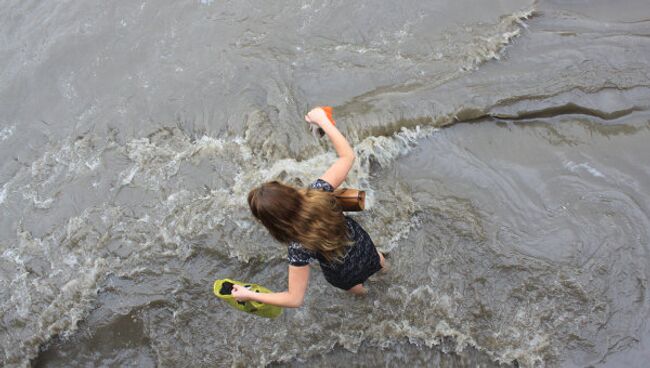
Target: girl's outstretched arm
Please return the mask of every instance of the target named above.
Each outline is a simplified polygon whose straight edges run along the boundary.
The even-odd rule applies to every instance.
[[[303,303],[309,279],[310,267],[308,266],[289,266],[288,279],[288,291],[275,293],[255,293],[244,287],[239,285],[233,285],[232,296],[239,301],[246,301],[251,300],[277,306],[295,308],[300,307]]]
[[[305,116],[305,120],[310,123],[318,125],[327,135],[330,139],[339,157],[320,178],[324,180],[336,188],[344,181],[348,173],[351,168],[355,158],[355,154],[347,140],[333,124],[329,120],[326,114],[322,108],[318,107],[313,109]]]

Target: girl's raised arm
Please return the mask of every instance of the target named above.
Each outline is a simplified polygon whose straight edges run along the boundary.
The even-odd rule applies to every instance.
[[[346,179],[348,173],[351,168],[355,158],[354,152],[346,139],[340,132],[335,125],[331,123],[323,109],[319,107],[313,109],[305,116],[305,120],[310,123],[318,125],[330,139],[339,157],[320,178],[327,182],[336,188]]]

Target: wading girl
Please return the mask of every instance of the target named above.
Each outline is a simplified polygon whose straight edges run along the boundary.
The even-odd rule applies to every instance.
[[[318,260],[326,280],[334,286],[358,295],[362,295],[368,292],[362,284],[372,275],[384,267],[385,263],[383,255],[378,252],[370,237],[358,223],[343,214],[339,205],[332,192],[345,180],[355,158],[353,151],[346,139],[330,121],[322,108],[314,108],[305,117],[306,122],[319,126],[330,139],[339,157],[323,175],[310,185],[308,189],[298,189],[275,181],[266,183],[252,190],[248,196],[248,202],[252,213],[267,229],[275,239],[288,245],[288,291],[274,293],[255,293],[242,286],[233,285],[232,296],[239,301],[251,300],[284,307],[298,307],[302,305],[308,284],[310,270],[309,263],[314,260]]]

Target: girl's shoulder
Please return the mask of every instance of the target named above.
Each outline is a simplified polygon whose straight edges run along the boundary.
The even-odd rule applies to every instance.
[[[333,192],[334,190],[333,186],[325,180],[318,178],[316,181],[312,182],[309,186],[310,189],[318,189],[323,190],[329,192]]]
[[[287,258],[291,266],[304,266],[309,264],[316,256],[314,253],[304,248],[300,243],[296,241],[291,241],[288,246],[288,254]]]

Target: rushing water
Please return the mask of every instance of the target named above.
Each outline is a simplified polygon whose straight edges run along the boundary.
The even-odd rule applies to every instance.
[[[418,366],[643,367],[650,357],[649,296],[650,252],[650,7],[645,0],[611,1],[327,1],[235,2],[211,1],[23,1],[0,1],[0,212],[0,365],[12,367],[128,366],[147,367],[409,365]],[[303,186],[323,172],[336,156],[326,141],[312,138],[302,118],[309,106],[333,104],[339,127],[351,141],[359,157],[346,185],[368,191],[368,209],[356,216],[382,250],[390,253],[391,272],[372,279],[368,298],[351,297],[328,285],[318,271],[313,273],[304,306],[269,321],[231,310],[212,295],[212,282],[221,276],[253,281],[277,290],[286,287],[286,253],[251,217],[244,200],[249,188],[272,178]]]

